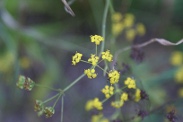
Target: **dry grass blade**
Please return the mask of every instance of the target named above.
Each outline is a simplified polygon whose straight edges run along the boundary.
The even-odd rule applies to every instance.
[[[183,43],[183,39],[182,39],[176,43],[173,43],[169,41],[168,40],[155,38],[156,39],[151,39],[151,40],[142,44],[132,46],[132,48],[138,48],[143,47],[150,44],[154,42],[158,42],[159,43],[162,45],[167,46],[173,46],[178,45],[182,43]]]
[[[73,16],[75,16],[74,12],[72,10],[66,0],[61,0],[63,3],[65,7],[66,12],[72,15]]]

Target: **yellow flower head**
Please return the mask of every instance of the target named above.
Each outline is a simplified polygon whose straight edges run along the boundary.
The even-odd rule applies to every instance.
[[[109,61],[110,63],[112,60],[113,56],[110,52],[110,50],[105,51],[107,52],[102,52],[102,59],[105,60]]]
[[[136,89],[135,96],[135,101],[138,102],[141,98],[140,92],[141,93],[140,89]]]
[[[183,88],[180,88],[178,91],[178,93],[179,97],[183,98]]]
[[[99,58],[99,57],[93,54],[91,54],[91,56],[88,60],[88,62],[92,63],[93,66],[96,66],[98,62]]]
[[[135,80],[129,77],[125,80],[125,86],[126,84],[128,88],[131,89],[131,88],[135,89],[136,87],[136,85]]]
[[[99,45],[101,41],[104,41],[104,38],[103,37],[98,35],[93,35],[95,36],[90,36],[91,40],[91,42],[96,43],[94,44]]]
[[[176,82],[181,83],[183,83],[183,66],[181,67],[176,71],[175,78]]]
[[[112,16],[112,20],[115,24],[115,22],[120,22],[122,19],[122,14],[118,12],[115,12]]]
[[[145,27],[142,23],[138,23],[136,26],[136,30],[138,35],[143,36],[144,35],[146,30],[145,31]]]
[[[133,29],[130,29],[126,30],[126,34],[125,32],[126,36],[125,34],[127,40],[130,41],[134,40],[136,35],[136,31]]]
[[[183,62],[183,53],[179,51],[176,51],[172,53],[170,60],[172,65],[176,66],[180,66]]]
[[[112,26],[112,33],[114,36],[118,36],[121,32],[122,34],[123,29],[124,31],[124,26],[123,22],[119,22],[117,23],[113,23]]]
[[[99,114],[97,115],[93,115],[91,121],[92,122],[109,122],[109,120],[104,117],[103,118],[103,114]]]
[[[127,27],[128,28],[133,26],[134,22],[134,18],[135,18],[133,14],[129,14],[129,13],[125,15],[125,17],[124,21],[125,27]]]
[[[116,70],[111,70],[108,74],[109,79],[111,84],[119,83],[118,82],[120,77],[120,73]]]
[[[80,53],[75,52],[77,53],[73,56],[72,57],[72,65],[75,65],[80,62],[81,58],[82,58],[82,54]]]
[[[115,87],[106,85],[105,88],[102,89],[102,93],[104,93],[106,98],[108,98],[112,95],[114,94],[114,88]]]
[[[124,92],[121,96],[121,100],[123,101],[127,101],[128,99],[128,94]]]
[[[125,101],[120,100],[118,101],[113,101],[111,104],[111,106],[115,108],[119,108],[123,106],[124,102]]]
[[[85,107],[87,111],[94,109],[94,108],[98,110],[102,110],[103,109],[102,105],[102,101],[101,103],[98,98],[94,98],[93,100],[90,100],[87,102]]]
[[[93,79],[91,78],[96,78],[97,74],[95,73],[95,69],[91,68],[93,69],[87,69],[83,72],[89,77],[87,78]]]

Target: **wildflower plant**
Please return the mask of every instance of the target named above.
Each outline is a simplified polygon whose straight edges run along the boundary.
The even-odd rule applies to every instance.
[[[59,100],[61,100],[61,122],[63,122],[64,104],[64,99],[65,93],[84,77],[86,77],[89,79],[96,79],[99,75],[98,70],[100,70],[104,73],[103,77],[107,76],[106,83],[99,91],[103,97],[99,97],[97,96],[88,100],[83,108],[85,107],[86,111],[89,112],[96,110],[97,114],[92,115],[91,120],[93,122],[107,122],[114,121],[120,118],[120,121],[123,121],[122,115],[120,110],[127,104],[131,102],[134,104],[140,104],[144,100],[149,100],[146,92],[139,88],[138,81],[132,74],[127,76],[125,75],[123,76],[116,65],[114,65],[118,63],[118,58],[121,53],[128,50],[137,48],[141,48],[150,44],[154,42],[157,42],[163,45],[177,45],[183,42],[182,40],[177,43],[172,43],[166,40],[162,39],[153,39],[149,41],[142,44],[130,46],[123,49],[120,49],[116,52],[109,49],[105,49],[105,42],[108,41],[105,34],[106,30],[106,22],[109,9],[111,9],[111,21],[112,25],[111,29],[113,38],[115,38],[124,31],[126,39],[130,41],[134,40],[136,35],[143,36],[145,33],[145,26],[141,23],[135,23],[135,15],[127,13],[123,15],[118,12],[115,12],[110,0],[106,0],[102,23],[102,35],[94,35],[88,36],[88,42],[94,47],[95,51],[87,55],[88,59],[84,60],[85,55],[81,52],[77,51],[75,53],[71,58],[70,63],[73,67],[81,63],[85,63],[91,65],[84,69],[82,74],[66,87],[63,89],[57,89],[46,86],[41,85],[34,81],[30,78],[22,75],[20,75],[16,84],[18,88],[30,91],[34,90],[34,87],[43,87],[56,92],[56,94],[51,97],[44,100],[35,100],[34,110],[37,112],[38,116],[44,115],[47,118],[53,117],[56,112],[57,112],[55,108]],[[180,55],[180,53],[176,53],[174,57],[171,61],[173,65],[182,65],[183,55]],[[111,116],[105,116],[104,112],[106,108],[105,102],[108,101],[111,108],[114,109],[114,114]],[[62,0],[69,13],[73,16],[75,15],[74,13],[66,1]],[[148,114],[142,110],[134,117],[130,118],[132,121],[135,117],[142,116],[143,117]],[[180,73],[177,73],[176,79],[181,82],[183,81],[182,74],[182,69],[180,69]],[[47,103],[54,103],[51,105]]]

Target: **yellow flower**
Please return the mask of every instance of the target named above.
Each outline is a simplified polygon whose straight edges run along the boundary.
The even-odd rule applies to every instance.
[[[183,66],[182,66],[176,71],[175,78],[176,82],[181,83],[183,83]]]
[[[93,100],[89,100],[86,104],[85,109],[88,111],[95,108],[95,109],[100,110],[104,109],[103,108],[102,106],[102,102],[100,102],[98,98],[94,98]]]
[[[181,65],[183,62],[183,53],[179,51],[174,51],[176,52],[173,52],[171,56],[170,61],[172,65],[177,66]]]
[[[119,22],[117,23],[113,23],[112,26],[112,34],[115,36],[117,36],[124,30],[124,26],[123,22]]]
[[[178,91],[178,93],[179,97],[183,98],[183,88],[180,88]]]
[[[125,86],[126,84],[129,89],[134,88],[135,90],[136,86],[135,80],[129,77],[125,80]]]
[[[102,59],[105,60],[105,59],[110,62],[112,61],[113,56],[108,49],[106,52],[102,52]]]
[[[0,52],[3,54],[0,54],[0,72],[9,73],[7,72],[11,71],[14,65],[15,61],[15,55],[11,52],[6,52],[4,53]]]
[[[129,29],[125,31],[127,32],[125,33],[126,35],[126,39],[129,41],[135,40],[134,39],[136,35],[136,31],[133,29]]]
[[[111,70],[108,74],[109,79],[111,84],[119,83],[118,82],[120,77],[120,73],[116,70]]]
[[[106,85],[105,88],[102,89],[102,93],[104,93],[106,98],[108,98],[112,95],[114,94],[114,88],[115,87]]]
[[[136,89],[135,96],[135,101],[138,102],[141,98],[140,92],[141,93],[140,89]]]
[[[96,43],[94,44],[99,45],[101,41],[104,41],[104,38],[103,37],[98,35],[93,35],[95,36],[90,36],[91,40],[91,42]]]
[[[93,66],[96,66],[98,62],[99,58],[99,57],[93,54],[91,54],[91,56],[88,60],[89,63],[92,63]]]
[[[135,18],[133,14],[129,14],[129,13],[125,15],[125,17],[124,21],[125,27],[127,27],[128,28],[133,26],[134,22],[134,18]]]
[[[124,102],[125,101],[120,100],[118,101],[113,101],[111,104],[111,106],[115,108],[119,108],[123,106]]]
[[[109,122],[109,120],[103,117],[103,114],[99,114],[97,115],[93,115],[91,121],[92,122]]]
[[[128,99],[128,94],[124,92],[121,96],[121,100],[123,101],[127,101]]]
[[[91,68],[93,69],[87,69],[83,72],[89,77],[87,78],[93,79],[91,78],[96,78],[97,74],[95,73],[95,69]]]
[[[146,30],[145,31],[145,27],[142,23],[138,23],[136,26],[136,30],[138,35],[143,36],[144,35]]]
[[[80,53],[75,52],[77,53],[73,56],[72,57],[72,65],[75,65],[80,62],[81,58],[82,58],[82,54]]]
[[[118,12],[115,12],[112,16],[112,21],[114,22],[118,22],[122,20],[122,14]]]

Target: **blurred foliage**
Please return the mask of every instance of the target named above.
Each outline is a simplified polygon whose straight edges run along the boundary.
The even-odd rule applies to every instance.
[[[20,74],[30,77],[36,82],[48,86],[52,86],[56,88],[64,88],[82,73],[86,65],[81,65],[75,67],[71,66],[71,55],[78,51],[89,55],[94,49],[88,42],[90,35],[101,34],[102,19],[104,8],[105,0],[75,0],[71,7],[77,16],[73,17],[65,12],[63,4],[60,0],[2,0],[0,3],[0,104],[0,122],[37,122],[60,121],[60,109],[59,105],[53,118],[49,119],[37,117],[33,110],[33,104],[36,99],[45,99],[52,96],[53,92],[43,88],[35,88],[32,93],[27,92],[23,92],[16,88],[16,82]],[[175,50],[183,51],[183,44],[172,48],[160,46],[159,44],[153,44],[142,49],[145,53],[145,58],[143,62],[138,64],[134,62],[129,58],[130,52],[123,53],[119,58],[119,69],[122,69],[122,63],[127,63],[131,69],[129,73],[122,76],[123,79],[130,75],[139,80],[139,85],[148,93],[150,101],[148,104],[152,110],[152,114],[146,117],[142,120],[134,119],[134,121],[154,122],[155,121],[166,121],[166,108],[171,104],[176,108],[179,119],[176,121],[183,121],[183,116],[179,114],[183,112],[182,104],[183,98],[178,98],[177,89],[183,84],[179,85],[174,81],[174,75],[177,69],[170,64],[170,53]],[[114,0],[113,3],[115,11],[123,13],[130,13],[134,14],[136,21],[144,23],[147,29],[146,36],[135,38],[134,42],[126,42],[123,35],[118,35],[115,48],[111,43],[106,43],[106,47],[111,48],[114,52],[133,43],[141,43],[155,37],[162,38],[175,42],[181,39],[183,34],[183,27],[182,0],[172,0],[168,1],[164,0]],[[71,122],[69,121],[80,122],[89,121],[90,117],[89,113],[86,113],[83,106],[88,99],[101,95],[100,90],[105,81],[101,78],[91,81],[85,79],[81,80],[78,84],[66,93],[64,113],[64,122]],[[107,42],[111,35],[111,24],[110,20],[111,13],[107,20]],[[101,79],[102,83],[94,82]],[[138,109],[145,106],[141,105]]]

